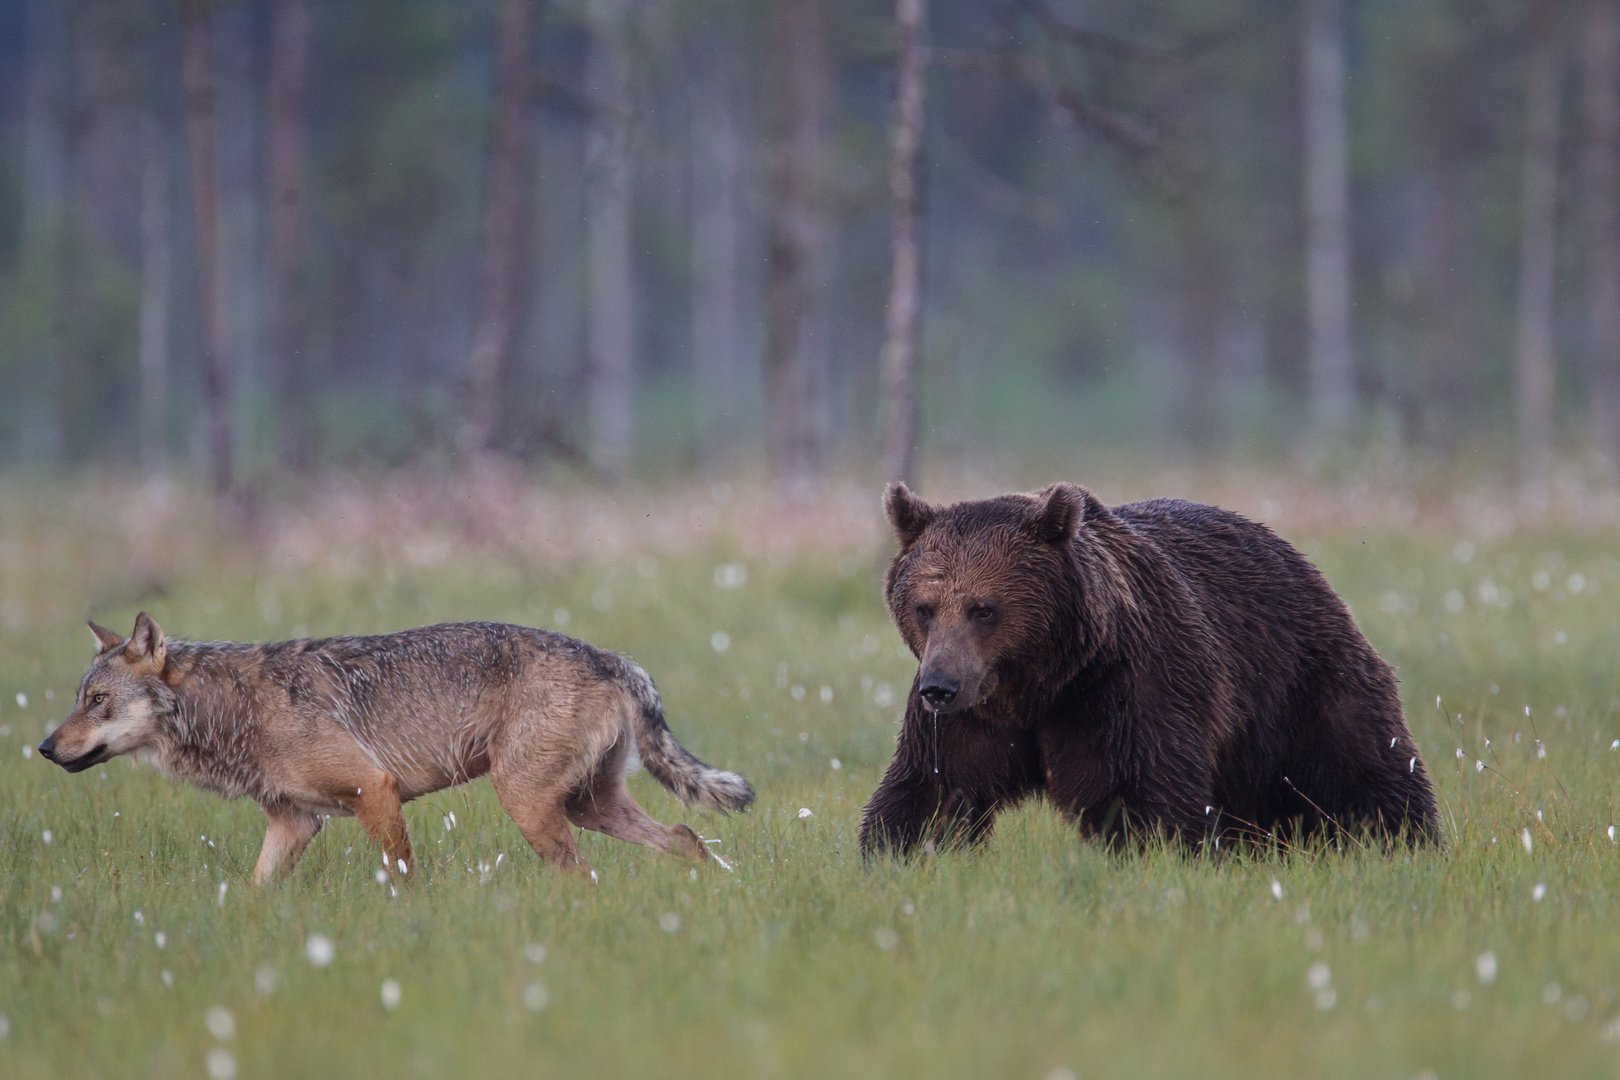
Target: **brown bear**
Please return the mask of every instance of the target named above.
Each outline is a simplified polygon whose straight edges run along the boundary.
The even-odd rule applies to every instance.
[[[1424,762],[1404,721],[1392,670],[1371,647],[1323,576],[1295,549],[1264,526],[1219,508],[1166,498],[1108,508],[1078,485],[935,507],[894,483],[884,497],[900,546],[884,577],[889,611],[920,666],[908,699],[895,757],[864,811],[860,840],[865,855],[986,836],[999,810],[1040,792],[1085,833],[1114,841],[1160,834],[1193,846],[1242,838],[1267,843],[1338,829],[1422,842],[1440,838],[1435,801]]]

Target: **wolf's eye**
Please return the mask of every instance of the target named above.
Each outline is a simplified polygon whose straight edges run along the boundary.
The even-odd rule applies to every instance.
[[[925,622],[932,618],[934,614],[934,609],[931,605],[923,604],[917,606],[915,610],[915,614],[919,622]]]
[[[99,706],[106,702],[108,695],[103,692],[97,692],[91,695],[91,704]]]

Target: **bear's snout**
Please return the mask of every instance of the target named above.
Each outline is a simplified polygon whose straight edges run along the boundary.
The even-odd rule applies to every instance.
[[[929,710],[937,712],[945,710],[956,698],[960,689],[960,680],[941,673],[933,673],[922,676],[919,685],[919,692]]]

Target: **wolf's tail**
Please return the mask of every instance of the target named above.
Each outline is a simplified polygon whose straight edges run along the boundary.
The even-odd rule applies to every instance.
[[[636,705],[635,741],[638,754],[650,774],[685,804],[725,811],[742,811],[754,801],[755,794],[748,782],[739,774],[713,768],[696,758],[678,742],[666,724],[660,697],[650,677],[638,665],[626,660],[626,686]]]

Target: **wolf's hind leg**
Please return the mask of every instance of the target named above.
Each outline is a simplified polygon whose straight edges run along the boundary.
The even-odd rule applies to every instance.
[[[572,795],[567,804],[568,817],[576,825],[630,842],[651,847],[670,854],[686,856],[700,861],[708,858],[706,847],[694,831],[685,824],[666,826],[653,819],[633,798],[624,785],[622,763],[614,762],[614,767],[602,771],[589,789]]]
[[[556,867],[590,874],[591,868],[579,853],[564,806],[567,792],[550,785],[537,784],[527,775],[504,768],[498,762],[489,774],[501,806],[518,827],[531,846],[542,859]]]
[[[263,807],[268,821],[268,827],[252,879],[255,885],[266,884],[292,869],[298,862],[308,844],[321,829],[323,820],[316,815],[283,807]]]
[[[380,771],[375,778],[360,788],[355,813],[365,831],[382,850],[389,875],[409,878],[415,866],[407,826],[403,815],[397,779],[391,774]]]

